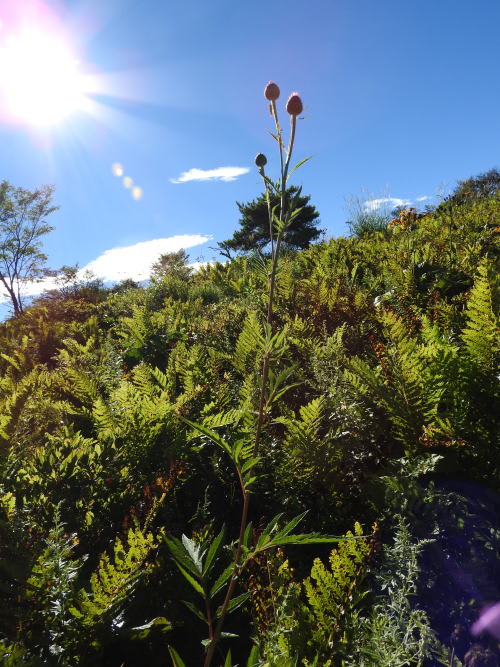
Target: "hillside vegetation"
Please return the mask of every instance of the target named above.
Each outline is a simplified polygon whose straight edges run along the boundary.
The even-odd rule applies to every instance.
[[[74,282],[75,271],[66,270],[67,285],[59,291],[49,292],[0,326],[0,663],[4,665],[230,667],[493,666],[500,664],[500,518],[498,276],[500,204],[497,171],[466,182],[436,209],[425,214],[403,209],[387,226],[377,217],[350,225],[355,235],[310,246],[286,238],[298,226],[300,189],[288,186],[289,169],[301,99],[295,92],[287,102],[291,131],[286,149],[275,104],[280,88],[269,82],[265,92],[275,122],[282,175],[275,182],[265,174],[266,157],[260,153],[255,160],[265,188],[251,232],[265,251],[268,227],[270,254],[256,253],[190,270],[184,251],[160,257],[145,288],[128,281],[107,290],[98,281]]]
[[[256,479],[252,482],[247,566],[238,578],[233,612],[228,617],[216,664],[281,665],[461,665],[468,651],[468,664],[498,664],[498,645],[491,635],[472,638],[468,630],[485,604],[500,600],[500,464],[498,442],[498,328],[495,320],[500,199],[496,197],[441,208],[424,216],[404,212],[385,230],[357,238],[338,238],[283,257],[278,271],[274,315],[277,340],[273,344]],[[268,353],[262,316],[267,296],[266,260],[246,257],[205,267],[186,279],[186,268],[175,264],[146,288],[124,285],[108,291],[93,283],[49,294],[1,326],[0,418],[2,483],[0,624],[4,665],[158,665],[175,664],[199,665],[208,634],[204,612],[216,614],[224,593],[224,570],[231,561],[241,513],[238,472],[214,434],[233,444],[255,426],[262,358]],[[306,512],[299,525],[301,535],[355,535],[359,538],[287,548],[285,538],[268,548],[254,548],[282,533],[288,521]]]

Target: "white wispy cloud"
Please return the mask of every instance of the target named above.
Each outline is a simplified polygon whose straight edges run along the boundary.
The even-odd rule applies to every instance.
[[[149,279],[151,271],[151,266],[158,258],[162,254],[190,248],[207,242],[211,237],[199,234],[186,234],[140,242],[130,246],[118,247],[107,250],[78,271],[77,278],[84,279],[86,273],[90,271],[94,276],[101,279],[105,282],[114,282],[129,278],[138,281]],[[50,277],[38,282],[31,282],[24,285],[22,291],[25,296],[36,296],[49,289],[56,289],[58,286],[56,277]],[[0,303],[10,301],[9,297],[5,294],[0,293]]]
[[[110,249],[88,264],[83,268],[82,273],[88,270],[105,281],[117,281],[127,278],[139,281],[149,278],[152,264],[157,260],[160,254],[177,251],[183,248],[185,249],[207,242],[211,237],[198,234],[192,235],[181,235],[142,242],[129,246]]]
[[[364,207],[365,211],[369,212],[373,212],[378,210],[382,208],[395,208],[399,206],[408,206],[412,204],[412,200],[398,198],[388,197],[383,198],[373,199],[368,200],[364,203]]]
[[[431,197],[429,196],[419,196],[421,197],[417,197],[416,200],[418,202],[422,202],[431,199]]]
[[[239,167],[225,166],[206,170],[195,168],[189,169],[188,171],[182,172],[178,178],[171,178],[170,181],[175,184],[183,183],[191,181],[203,181],[218,180],[227,182],[236,180],[239,176],[249,173],[250,169],[246,167]]]

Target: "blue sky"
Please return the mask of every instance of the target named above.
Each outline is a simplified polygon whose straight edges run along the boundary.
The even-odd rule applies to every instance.
[[[146,271],[151,254],[179,247],[183,235],[192,259],[208,260],[217,255],[208,247],[231,236],[238,223],[237,201],[250,201],[262,191],[252,160],[260,150],[268,155],[271,171],[275,166],[273,139],[265,131],[273,127],[262,92],[268,80],[276,81],[282,90],[281,109],[292,90],[302,94],[305,119],[298,122],[296,157],[314,156],[295,178],[319,210],[328,237],[346,233],[345,199],[366,190],[374,198],[392,197],[412,201],[452,188],[457,180],[500,164],[500,3],[490,0],[421,0],[417,1],[365,0],[284,1],[186,0],[180,3],[156,0],[68,0],[61,2],[34,0],[0,0],[0,47],[12,32],[35,23],[38,30],[62,34],[79,60],[78,70],[97,82],[88,96],[88,105],[45,128],[0,112],[0,178],[26,188],[53,182],[60,210],[50,217],[55,229],[44,244],[52,268],[67,264],[91,265],[103,278]],[[210,180],[187,180],[180,175],[202,169]],[[123,176],[131,178],[140,191],[124,187]],[[240,174],[232,177],[223,167],[240,168]]]

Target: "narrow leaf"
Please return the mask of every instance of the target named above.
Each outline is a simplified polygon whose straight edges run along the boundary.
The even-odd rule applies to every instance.
[[[182,421],[186,423],[193,428],[209,438],[216,444],[217,444],[223,449],[232,457],[232,450],[229,444],[220,436],[215,432],[208,428],[198,423],[192,422],[186,418],[182,417]]]
[[[249,522],[245,530],[242,542],[242,545],[247,548],[249,547],[250,539],[252,532],[253,527],[252,522]]]
[[[173,647],[169,646],[168,648],[171,659],[172,659],[173,667],[186,667],[186,665],[177,652]]]
[[[348,538],[344,536],[335,537],[333,536],[325,536],[318,533],[311,533],[309,534],[301,534],[272,539],[270,542],[265,545],[264,550],[275,547],[289,544],[294,545],[316,544],[323,543],[335,543],[347,539],[358,539],[358,537]]]
[[[260,461],[260,457],[252,457],[245,462],[241,468],[241,471],[242,475],[248,471],[249,469],[254,467]]]
[[[246,592],[232,599],[229,604],[227,609],[227,613],[234,611],[243,605],[246,600],[250,597],[250,592]],[[217,610],[216,617],[219,618],[222,610],[222,604]]]
[[[197,608],[194,604],[188,601],[182,600],[182,602],[190,611],[204,622],[208,624],[208,622],[203,612]]]
[[[293,173],[295,171],[312,158],[313,157],[312,155],[303,159],[296,164],[289,172],[287,180]]]
[[[180,571],[186,579],[197,592],[203,597],[206,597],[202,587],[196,579],[192,576],[176,561],[177,566]]]
[[[268,542],[270,538],[270,535],[273,531],[277,525],[284,513],[280,513],[274,517],[268,524],[262,533],[258,540],[256,548],[258,549],[264,544]]]
[[[258,648],[255,644],[252,648],[246,664],[246,667],[258,667],[260,661],[259,656],[259,652]]]
[[[212,542],[208,550],[205,561],[203,569],[203,576],[206,576],[209,572],[211,568],[215,558],[217,557],[225,535],[225,526],[223,526],[220,532],[216,538]]]
[[[224,586],[233,573],[234,567],[234,563],[230,563],[226,569],[222,573],[218,578],[212,587],[210,591],[210,596],[211,598],[217,594]]]
[[[277,533],[275,537],[277,539],[287,536],[302,520],[309,511],[306,511],[294,518],[286,524],[284,528]]]

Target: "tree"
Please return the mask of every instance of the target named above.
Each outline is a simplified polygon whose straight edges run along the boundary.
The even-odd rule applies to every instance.
[[[0,185],[0,281],[11,300],[15,316],[23,312],[22,290],[28,281],[36,280],[44,274],[44,265],[47,257],[41,250],[42,237],[52,231],[53,227],[46,223],[45,218],[59,208],[52,205],[53,187],[48,185],[32,191],[13,186],[4,180]]]
[[[188,255],[184,249],[178,250],[180,251],[161,254],[156,262],[151,266],[151,278],[153,282],[161,280],[168,275],[183,280],[188,280],[192,274],[192,270],[188,263]]]
[[[249,252],[256,249],[263,251],[269,243],[269,224],[268,205],[264,193],[255,200],[245,203],[236,202],[242,217],[239,219],[240,229],[235,231],[232,238],[217,244],[222,254],[230,258],[231,251]],[[317,239],[323,231],[316,226],[319,214],[315,207],[309,204],[310,196],[301,195],[301,187],[291,186],[286,193],[287,201],[286,210],[301,209],[299,213],[294,217],[283,238],[283,247],[292,250],[304,249]],[[270,199],[270,205],[279,212],[280,198],[276,193]]]
[[[466,203],[471,203],[480,199],[486,199],[491,198],[500,193],[500,172],[496,167],[486,172],[458,182],[457,186],[451,195],[446,198],[444,206],[446,207],[452,204],[459,206]]]

